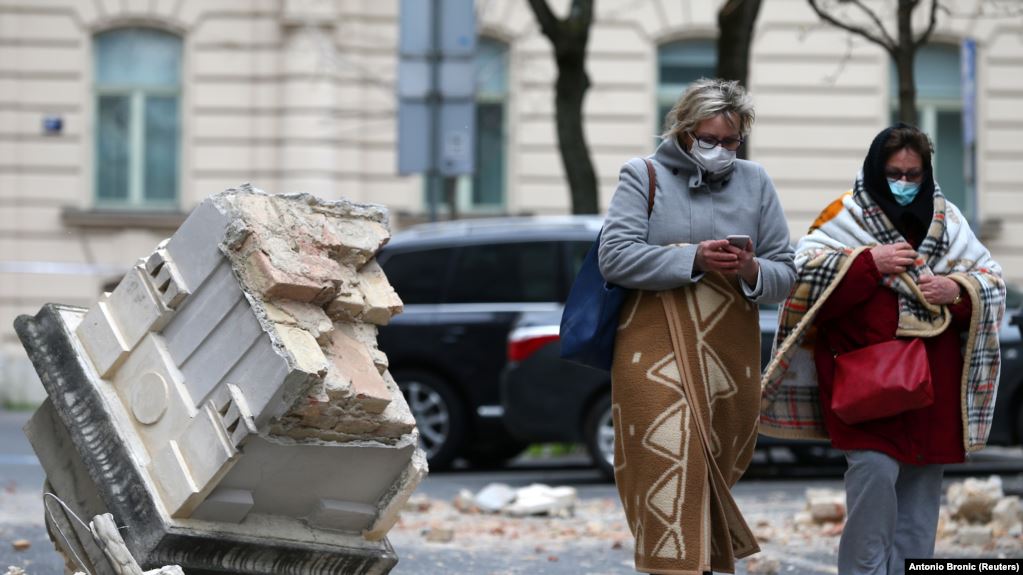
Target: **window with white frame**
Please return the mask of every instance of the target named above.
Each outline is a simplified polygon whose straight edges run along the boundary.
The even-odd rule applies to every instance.
[[[500,211],[505,205],[506,162],[508,101],[508,46],[504,42],[486,37],[479,37],[475,57],[476,97],[475,174],[457,179],[458,208],[467,211]]]
[[[658,50],[657,128],[660,133],[667,115],[689,84],[702,77],[713,78],[716,73],[717,53],[715,40],[707,39],[693,39],[673,42],[661,45]]]
[[[179,37],[163,31],[147,28],[122,28],[100,33],[94,37],[95,119],[95,196],[97,205],[102,207],[177,208],[180,162],[180,108],[182,43]]]
[[[955,45],[933,43],[924,46],[917,52],[914,65],[917,95],[917,126],[931,137],[935,150],[933,162],[935,178],[944,195],[963,211],[969,219],[973,211],[973,199],[968,192],[964,174],[963,114],[963,101],[960,66],[960,48]],[[894,64],[891,68],[891,94],[893,123],[898,121],[898,79]]]

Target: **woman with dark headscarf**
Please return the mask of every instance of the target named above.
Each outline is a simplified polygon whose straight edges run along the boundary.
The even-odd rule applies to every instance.
[[[900,123],[879,133],[871,145],[853,190],[826,207],[796,247],[797,282],[780,312],[774,356],[765,373],[760,432],[773,436],[829,439],[834,447],[844,451],[849,464],[845,478],[847,518],[839,548],[839,572],[843,574],[902,574],[904,558],[925,558],[933,555],[944,465],[964,461],[965,452],[983,448],[989,433],[1000,364],[998,329],[1004,309],[1005,290],[1000,267],[972,232],[961,211],[944,197],[933,177],[931,141],[915,127]],[[836,377],[836,365],[843,354],[899,340],[910,344],[915,337],[923,342],[918,361],[929,368],[933,399],[916,408],[897,402],[877,401],[855,418],[835,409],[834,396],[853,384],[873,389],[896,370],[877,370],[885,374],[871,379]]]

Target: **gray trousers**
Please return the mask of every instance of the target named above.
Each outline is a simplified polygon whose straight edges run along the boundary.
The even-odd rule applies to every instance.
[[[929,558],[933,556],[940,503],[943,471],[943,465],[930,465],[918,466],[903,464],[880,452],[863,450],[845,452],[848,463],[845,479],[847,518],[839,546],[838,569],[840,575],[904,575],[904,558]]]

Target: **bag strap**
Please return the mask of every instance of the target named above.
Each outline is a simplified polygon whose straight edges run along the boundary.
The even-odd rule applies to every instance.
[[[656,191],[656,174],[654,166],[651,160],[647,158],[643,158],[647,166],[649,187],[648,194],[648,209],[647,213],[649,218],[653,210]]]

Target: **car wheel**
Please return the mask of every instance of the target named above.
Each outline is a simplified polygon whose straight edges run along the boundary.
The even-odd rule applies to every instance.
[[[394,378],[403,394],[415,419],[419,433],[420,446],[425,451],[431,470],[438,470],[448,468],[461,448],[465,435],[465,427],[466,423],[464,405],[461,399],[445,381],[429,373],[420,371],[395,372]]]
[[[598,399],[588,413],[584,423],[583,431],[587,449],[594,464],[607,478],[612,479],[614,475],[614,431],[610,393],[606,393]]]

